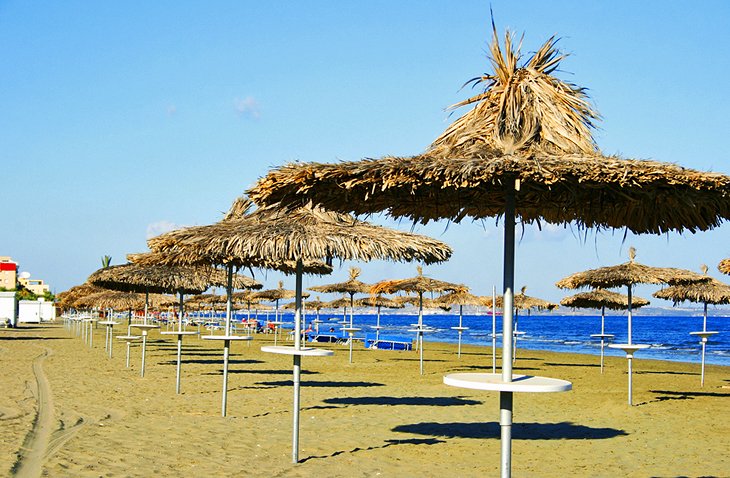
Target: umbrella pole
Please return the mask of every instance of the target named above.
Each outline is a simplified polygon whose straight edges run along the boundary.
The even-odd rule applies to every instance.
[[[377,323],[376,334],[376,344],[377,344],[379,340],[380,322],[380,315],[381,307],[379,304],[377,307],[377,320],[376,325]]]
[[[227,410],[227,396],[228,374],[228,367],[230,347],[230,340],[226,339],[224,341],[224,360],[223,377],[222,400],[222,416],[225,417]],[[232,300],[231,293],[232,295],[232,286],[233,266],[228,264],[227,271],[227,305],[226,310],[225,337],[229,336]]]
[[[300,400],[301,355],[295,354],[293,357],[293,387],[294,391],[293,404],[294,411],[293,418],[292,457],[292,463],[298,463],[299,434]],[[298,259],[296,265],[295,302],[295,350],[301,350],[301,327],[300,318],[302,303],[302,286],[303,264],[301,259]]]
[[[632,343],[632,285],[629,283],[628,288],[628,344],[631,345]],[[628,402],[629,406],[632,406],[632,364],[633,354],[627,352],[628,370]]]
[[[182,339],[182,335],[178,333],[177,340],[177,355],[176,378],[176,393],[180,395],[181,368],[181,359]],[[178,331],[182,333],[182,319],[184,307],[183,292],[179,292],[179,312]]]
[[[492,303],[492,365],[493,373],[497,374],[496,373],[496,311],[496,286],[493,286]]]
[[[423,292],[419,292],[419,302],[418,333],[418,337],[417,339],[419,351],[420,373],[422,375],[424,375],[423,359],[423,323],[422,325],[423,317]]]
[[[141,372],[140,371],[141,377],[144,377],[146,360],[146,349],[147,333],[148,333],[147,329],[142,329],[142,349]],[[148,303],[149,293],[146,289],[145,296],[144,321],[144,325],[147,325]]]
[[[503,341],[502,364],[502,382],[512,382],[513,317],[514,262],[515,254],[515,193],[512,186],[506,191],[504,225],[504,261],[503,280],[504,284],[503,311]],[[501,478],[507,478],[511,477],[511,449],[513,402],[513,392],[500,391],[501,464]]]
[[[604,336],[605,326],[604,328],[605,322],[605,306],[602,306],[601,311],[602,309],[601,316],[601,349],[600,370],[603,375],[604,369],[604,347],[605,341]]]
[[[705,357],[707,338],[706,336],[703,336],[701,342],[702,347],[701,360],[701,386],[704,387],[705,375]],[[704,302],[703,313],[703,332],[706,332],[707,312],[707,302]]]
[[[461,331],[462,323],[462,319],[463,305],[459,304],[459,320],[458,341],[458,353],[457,357],[460,358],[461,354],[462,334],[462,329]]]
[[[353,318],[354,298],[354,294],[350,292],[350,319],[349,326],[351,330],[353,327]],[[349,336],[349,363],[352,363],[353,347],[354,337],[354,333],[350,331]]]

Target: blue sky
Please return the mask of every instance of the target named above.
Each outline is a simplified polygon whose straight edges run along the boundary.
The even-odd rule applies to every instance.
[[[79,283],[100,266],[101,255],[110,254],[120,264],[127,253],[146,250],[146,238],[175,226],[207,224],[218,220],[231,202],[270,168],[291,161],[333,161],[420,153],[451,121],[445,108],[471,94],[460,85],[489,69],[485,54],[490,34],[489,1],[310,2],[40,2],[0,1],[0,134],[3,216],[0,255],[10,255],[35,278],[45,279],[57,293]],[[595,137],[604,153],[677,163],[690,168],[730,173],[726,140],[730,105],[725,84],[730,76],[730,37],[726,25],[730,10],[728,2],[557,2],[491,1],[497,27],[525,34],[523,52],[531,52],[553,33],[561,38],[559,47],[568,54],[560,76],[587,88],[603,119]],[[716,263],[730,255],[730,225],[700,234],[623,237],[623,231],[583,233],[551,225],[541,232],[527,226],[517,248],[516,287],[527,286],[529,294],[557,301],[566,294],[553,286],[555,281],[575,271],[627,261],[627,247],[637,246],[639,261],[651,265],[696,269],[705,262],[717,278]],[[468,284],[479,295],[501,287],[502,233],[493,220],[482,223],[435,224],[414,229],[449,243],[456,250],[451,262],[425,268],[430,276]],[[364,281],[413,276],[415,264],[362,263]],[[308,278],[304,286],[345,280],[348,263],[328,278]],[[275,286],[280,275],[257,273],[269,288]],[[375,219],[408,230],[411,224]],[[655,288],[640,288],[639,293],[647,297]]]

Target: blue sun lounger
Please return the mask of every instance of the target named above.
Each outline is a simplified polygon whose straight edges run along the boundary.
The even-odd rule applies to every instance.
[[[408,340],[389,339],[383,338],[378,339],[380,340],[370,339],[364,341],[365,347],[369,349],[390,350],[403,350],[408,351],[412,350],[412,341]]]

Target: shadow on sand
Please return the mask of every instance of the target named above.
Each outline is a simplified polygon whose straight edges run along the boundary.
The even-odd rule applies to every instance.
[[[625,431],[611,428],[595,428],[574,424],[570,422],[562,422],[558,423],[515,423],[512,427],[512,438],[520,440],[554,440],[571,439],[575,440],[592,439],[608,439],[628,435]],[[496,422],[479,423],[459,422],[445,423],[423,422],[421,423],[397,426],[392,430],[398,432],[452,438],[500,439],[500,425]]]
[[[323,400],[324,403],[333,404],[356,405],[384,405],[429,406],[456,406],[479,405],[483,403],[481,401],[466,399],[458,397],[398,397],[381,396],[377,397],[354,397],[332,398]]]
[[[372,382],[342,381],[302,381],[299,386],[306,387],[361,387],[367,387],[384,386],[384,384]],[[256,385],[277,386],[292,386],[293,382],[290,380],[283,380],[280,381],[257,382]]]

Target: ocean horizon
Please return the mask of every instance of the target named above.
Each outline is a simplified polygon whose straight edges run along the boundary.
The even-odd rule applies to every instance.
[[[601,315],[578,315],[542,313],[517,316],[517,330],[525,333],[518,337],[517,349],[542,350],[600,356],[600,341],[590,336],[601,332]],[[632,339],[634,344],[649,344],[651,348],[636,353],[636,359],[652,359],[694,363],[700,361],[701,346],[698,338],[689,333],[702,330],[702,315],[644,315],[643,310],[633,313]],[[730,366],[730,316],[708,315],[707,330],[720,332],[708,340],[706,351],[706,364]],[[415,334],[407,331],[418,321],[418,313],[380,313],[380,338],[409,341],[415,339]],[[423,323],[431,329],[424,336],[424,341],[458,343],[458,332],[450,328],[459,325],[459,314],[439,313],[424,314]],[[492,316],[470,314],[462,316],[462,325],[469,328],[462,333],[462,344],[492,346]],[[614,335],[613,343],[627,343],[627,317],[625,313],[605,316],[605,333]],[[376,335],[376,314],[356,314],[353,315],[353,325],[362,329],[356,336],[372,340]],[[342,312],[328,312],[319,314],[321,322],[319,328],[320,333],[329,333],[330,328],[341,334],[339,321],[343,320]],[[293,328],[293,313],[289,310],[278,313],[284,328]],[[497,346],[501,347],[502,316],[496,315]],[[274,311],[268,311],[257,314],[260,321],[273,319]],[[625,356],[624,352],[606,347],[604,352],[608,356]],[[304,315],[308,327],[317,316],[310,311]],[[235,320],[246,319],[247,311],[237,311],[234,315]],[[222,313],[215,313],[218,318],[222,318]]]

